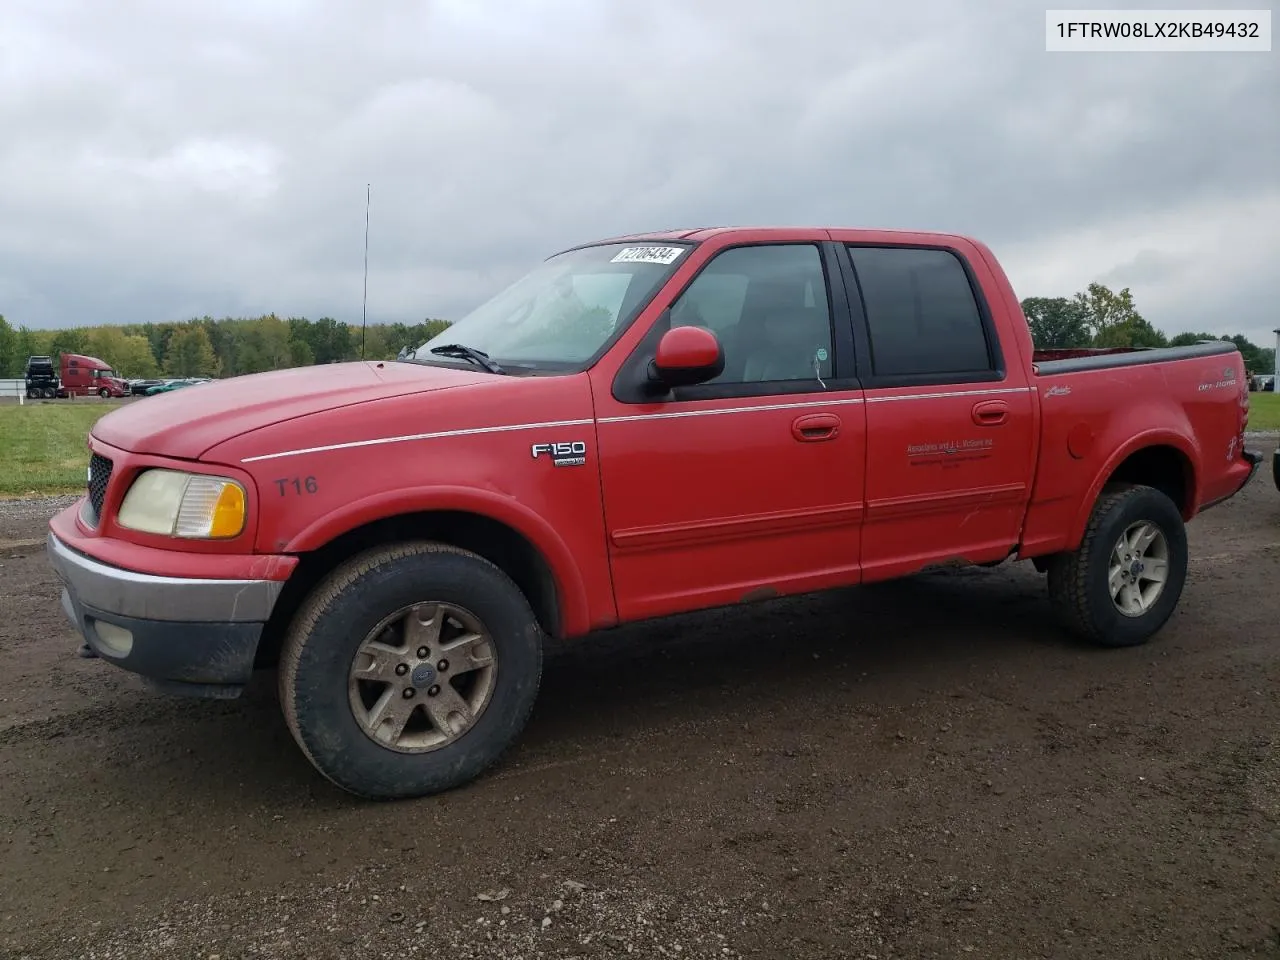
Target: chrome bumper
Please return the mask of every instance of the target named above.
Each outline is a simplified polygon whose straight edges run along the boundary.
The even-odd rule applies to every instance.
[[[99,562],[71,549],[50,531],[47,541],[48,558],[64,585],[60,606],[86,643],[104,661],[138,675],[166,691],[193,697],[237,697],[253,673],[259,640],[284,584],[279,581],[178,578],[133,572]]]
[[[283,587],[283,582],[266,580],[238,580],[178,578],[139,573],[101,563],[70,549],[50,531],[47,540],[47,550],[52,566],[80,604],[105,613],[136,619],[183,622],[266,622]]]

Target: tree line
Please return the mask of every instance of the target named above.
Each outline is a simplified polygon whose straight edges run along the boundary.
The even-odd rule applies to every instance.
[[[1257,346],[1241,334],[1225,335],[1186,331],[1169,337],[1154,326],[1137,311],[1130,289],[1126,287],[1116,293],[1100,283],[1090,283],[1086,290],[1069,297],[1044,298],[1031,296],[1021,302],[1036,347],[1042,349],[1071,348],[1144,348],[1191,345],[1202,340],[1228,340],[1240,350],[1249,375],[1268,374],[1274,372],[1275,348]]]
[[[203,317],[187,321],[33,330],[21,325],[15,330],[0,314],[0,377],[22,377],[27,356],[75,353],[99,357],[126,378],[209,376],[224,377],[284,368],[357,359],[361,356],[361,328],[325,316],[315,321],[299,317],[281,318],[273,314],[253,318]],[[1274,370],[1275,350],[1251,343],[1245,336],[1187,332],[1168,337],[1139,313],[1129,287],[1115,293],[1103,284],[1094,283],[1070,297],[1028,297],[1021,302],[1036,348],[1142,348],[1187,345],[1206,339],[1230,340],[1240,350],[1250,374],[1269,373]],[[450,325],[446,320],[428,319],[414,324],[397,323],[370,325],[365,334],[364,357],[377,360],[393,360],[402,348],[418,346]]]
[[[23,325],[14,329],[0,314],[0,378],[22,377],[29,355],[83,354],[102,359],[125,378],[182,377],[227,377],[284,368],[359,359],[362,354],[362,330],[327,316],[314,321],[300,317],[283,318],[273,314],[250,318],[196,318],[188,321],[75,327],[51,330],[32,330]],[[403,347],[415,348],[450,325],[439,318],[414,323],[370,324],[364,333],[363,356],[376,360],[393,360]]]

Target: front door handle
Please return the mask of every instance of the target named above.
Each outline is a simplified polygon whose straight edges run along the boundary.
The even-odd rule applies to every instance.
[[[841,422],[837,416],[825,413],[802,416],[793,421],[791,428],[792,435],[798,442],[814,442],[834,439],[838,435]]]
[[[1006,419],[1008,408],[1007,402],[1002,400],[989,400],[975,405],[972,409],[972,418],[974,423],[980,426],[991,426],[1003,424]]]

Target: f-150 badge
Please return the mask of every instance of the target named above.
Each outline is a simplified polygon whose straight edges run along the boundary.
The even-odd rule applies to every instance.
[[[582,441],[570,441],[572,442],[534,443],[531,448],[531,455],[535,460],[545,456],[550,456],[554,467],[585,465],[586,444]]]

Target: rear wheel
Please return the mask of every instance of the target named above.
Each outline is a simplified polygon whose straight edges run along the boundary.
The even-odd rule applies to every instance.
[[[523,728],[535,700],[541,675],[542,634],[526,598],[500,569],[475,554],[437,543],[408,543],[375,550],[350,559],[317,586],[294,620],[282,650],[279,679],[282,708],[293,736],[312,764],[335,785],[363,797],[386,799],[422,796],[453,788],[475,778],[496,761]]]
[[[1076,551],[1057,556],[1048,564],[1048,584],[1051,600],[1070,630],[1088,640],[1109,647],[1133,646],[1146,642],[1165,625],[1180,599],[1187,573],[1188,551],[1184,523],[1176,505],[1165,493],[1143,485],[1115,484],[1105,488],[1090,517],[1082,543]]]

